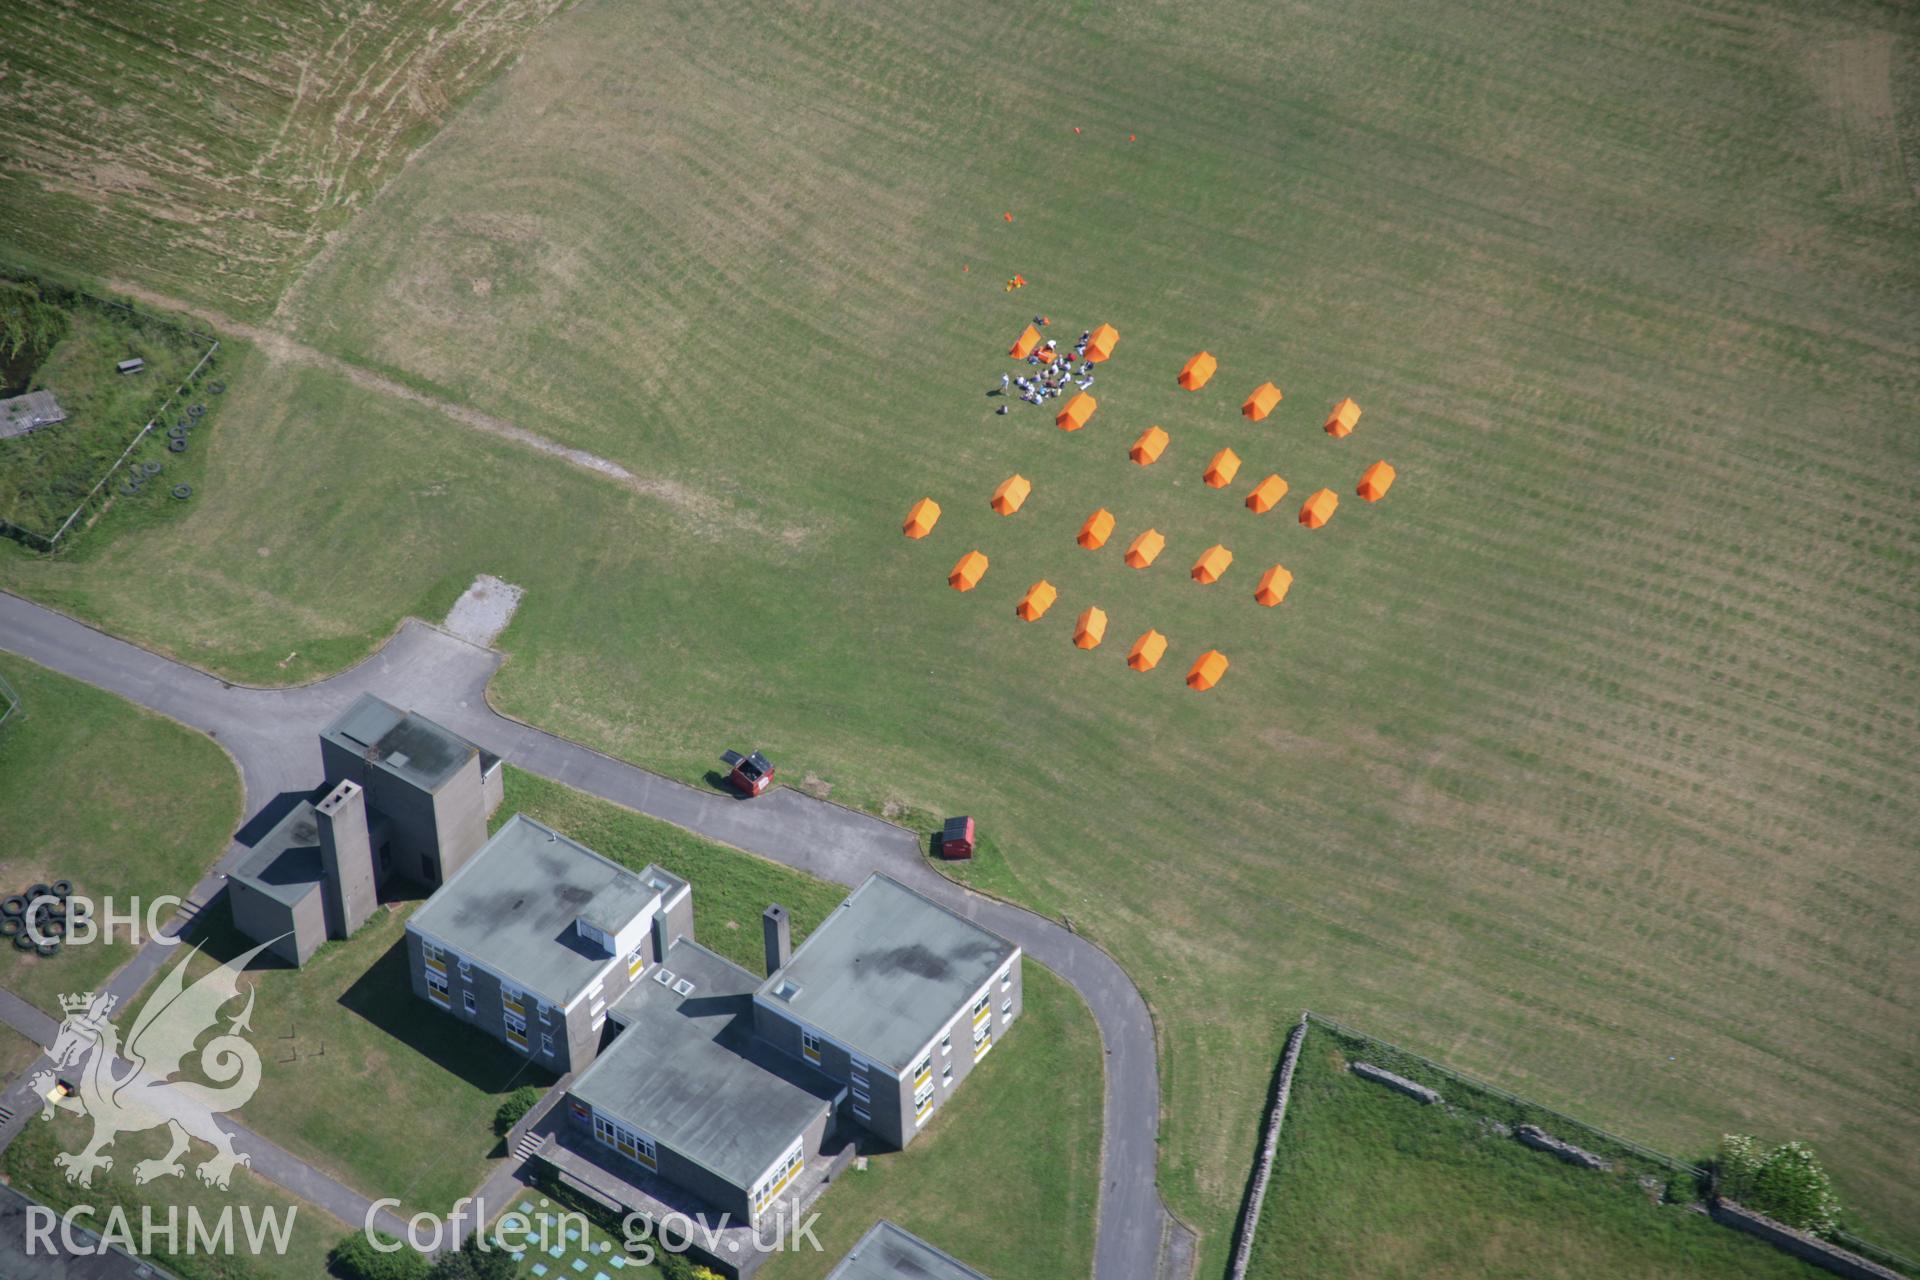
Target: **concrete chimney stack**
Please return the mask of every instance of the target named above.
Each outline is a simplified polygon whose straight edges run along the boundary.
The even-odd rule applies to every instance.
[[[329,936],[347,938],[369,918],[377,905],[377,890],[363,788],[353,781],[341,781],[315,807],[326,883],[322,887]]]
[[[763,932],[766,972],[771,975],[786,965],[791,955],[790,926],[787,909],[777,903],[769,906],[763,914]]]

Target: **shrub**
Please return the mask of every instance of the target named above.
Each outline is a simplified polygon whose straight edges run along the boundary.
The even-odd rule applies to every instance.
[[[517,1089],[502,1102],[495,1115],[494,1126],[497,1135],[504,1137],[539,1101],[542,1096],[542,1090],[535,1086],[527,1085]]]
[[[468,1238],[460,1250],[444,1254],[428,1274],[428,1280],[515,1280],[516,1266],[509,1254],[497,1249],[482,1250],[479,1246],[480,1237],[478,1233]]]
[[[1837,1228],[1841,1206],[1833,1191],[1830,1179],[1810,1147],[1796,1140],[1764,1151],[1751,1135],[1724,1135],[1716,1163],[1719,1194],[1795,1228],[1823,1235],[1830,1234]]]
[[[377,1251],[365,1233],[355,1232],[342,1239],[328,1254],[329,1271],[343,1280],[425,1280],[431,1267],[425,1257],[410,1248],[403,1248],[390,1252]],[[381,1233],[379,1240],[384,1244],[399,1243]]]
[[[1679,1205],[1693,1204],[1700,1199],[1698,1181],[1691,1173],[1677,1172],[1672,1175],[1666,1183],[1665,1196],[1668,1203]]]

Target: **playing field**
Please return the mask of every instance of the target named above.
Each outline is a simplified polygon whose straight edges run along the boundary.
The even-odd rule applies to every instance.
[[[562,15],[358,218],[278,310],[299,341],[403,382],[415,399],[277,341],[234,374],[203,507],[162,529],[102,538],[73,564],[0,555],[0,581],[246,679],[303,680],[366,652],[407,611],[435,617],[482,570],[527,587],[494,697],[511,712],[666,772],[699,779],[723,746],[753,744],[850,804],[975,814],[1005,859],[1003,883],[1109,946],[1154,1003],[1162,1038],[1163,1189],[1208,1239],[1202,1275],[1219,1274],[1281,1031],[1303,1005],[1334,1014],[1639,1139],[1694,1154],[1731,1128],[1815,1142],[1868,1235],[1920,1249],[1908,1152],[1920,1133],[1914,1090],[1920,650],[1915,608],[1920,246],[1906,156],[1920,143],[1915,13],[1863,4],[1319,4],[1291,9],[1221,0],[1197,10],[1126,4],[1074,11],[585,4]],[[1033,409],[993,415],[1006,344],[1035,311],[1068,335],[1107,320],[1124,333],[1088,429],[1064,435]],[[1289,479],[1293,502],[1255,519],[1239,499],[1268,470]],[[1119,546],[1150,523],[1170,542],[1153,570],[1122,569]],[[1190,694],[1179,676],[1209,646],[1234,662],[1218,690]],[[1159,671],[1128,672],[1125,645],[1151,625],[1173,641]],[[1344,497],[1325,530],[1293,524],[1297,498],[1325,484]],[[1035,491],[1017,517],[987,511],[991,487],[1018,469]],[[1241,397],[1271,376],[1287,400],[1258,427],[1236,416]],[[1073,545],[1081,519],[1107,505],[1121,537],[1099,554]],[[1178,393],[1173,372],[1202,346],[1222,361],[1206,391]],[[931,494],[948,512],[931,538],[899,537],[906,506]],[[1013,603],[1043,575],[1062,598],[1041,623],[1015,622]],[[1213,541],[1237,555],[1222,583],[1199,588],[1185,569]],[[1088,603],[1112,615],[1107,644],[1086,654],[1067,638]],[[1253,605],[1253,579],[1276,562],[1297,579],[1281,609]],[[975,545],[993,566],[973,593],[946,590],[946,570]],[[1370,507],[1351,488],[1376,457],[1400,470],[1393,493]],[[1174,437],[1159,465],[1132,467],[1125,445],[1154,422]],[[1231,444],[1246,467],[1226,492],[1199,483],[1205,458]],[[1336,443],[1317,428],[1341,395],[1366,406],[1358,432]],[[593,454],[606,465],[573,465],[501,435],[510,427]],[[133,270],[76,240],[76,266]]]

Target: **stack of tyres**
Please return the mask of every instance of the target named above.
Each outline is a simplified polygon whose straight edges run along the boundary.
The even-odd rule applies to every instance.
[[[49,883],[34,884],[23,894],[15,894],[0,900],[0,938],[10,939],[15,948],[22,951],[33,951],[44,957],[51,957],[61,951],[67,931],[72,882],[64,879]]]

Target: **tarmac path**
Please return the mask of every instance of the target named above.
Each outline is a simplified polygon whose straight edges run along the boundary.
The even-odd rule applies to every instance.
[[[1093,1012],[1105,1049],[1104,1142],[1094,1280],[1185,1280],[1192,1268],[1193,1237],[1164,1211],[1155,1184],[1160,1097],[1154,1032],[1147,1005],[1129,978],[1108,953],[1054,921],[967,889],[939,874],[923,857],[920,836],[883,820],[782,787],[749,802],[668,779],[496,713],[485,692],[502,656],[411,618],[373,655],[347,671],[309,685],[278,690],[237,686],[0,591],[0,647],[209,734],[223,745],[241,768],[249,816],[287,791],[305,794],[321,780],[318,731],[363,692],[424,713],[526,770],[818,877],[851,886],[879,869],[1010,940],[1073,986]],[[357,1204],[342,1201],[312,1179],[331,1180],[272,1147],[311,1178],[273,1158],[254,1169],[310,1197],[354,1224],[363,1220],[366,1199],[332,1184]],[[225,874],[247,851],[235,842],[191,894],[174,931],[221,894]],[[126,997],[138,991],[171,953],[150,943],[107,986]],[[0,1128],[2,1149],[26,1118],[18,1113]],[[20,1111],[22,1081],[3,1100]]]

